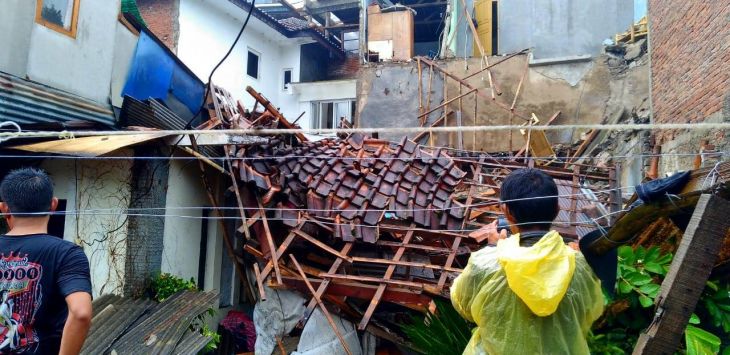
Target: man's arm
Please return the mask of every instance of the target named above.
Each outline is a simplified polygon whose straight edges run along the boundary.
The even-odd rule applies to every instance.
[[[92,306],[91,295],[86,292],[75,292],[65,297],[68,309],[68,316],[64,327],[59,354],[64,355],[68,354],[70,355],[79,353],[82,347],[91,324],[92,310]]]

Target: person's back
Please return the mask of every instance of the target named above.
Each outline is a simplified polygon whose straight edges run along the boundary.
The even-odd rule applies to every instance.
[[[22,169],[10,173],[0,185],[0,207],[10,227],[8,234],[0,236],[0,318],[0,354],[29,354],[76,353],[80,349],[89,326],[91,307],[91,289],[88,260],[79,246],[47,234],[48,212],[54,210],[57,202],[52,196],[52,186],[45,173],[32,169]]]
[[[557,189],[551,179],[543,173],[532,169],[525,169],[506,179],[502,186],[503,209],[515,235],[499,241],[496,247],[487,247],[472,254],[464,271],[455,281],[451,289],[452,304],[464,318],[477,324],[477,328],[463,354],[589,354],[586,336],[592,324],[603,312],[603,298],[600,283],[581,254],[565,244],[561,236],[555,231],[549,231],[550,223],[557,214]],[[496,234],[495,225],[490,225],[490,242],[494,243],[506,236]]]
[[[478,328],[464,354],[589,354],[585,337],[591,325],[603,312],[602,292],[599,283],[589,266],[581,255],[563,244],[562,239],[543,239],[532,247],[518,247],[523,249],[542,248],[567,248],[566,253],[574,253],[573,273],[539,273],[546,270],[545,265],[555,261],[544,255],[528,255],[521,253],[525,260],[511,260],[512,267],[519,268],[523,266],[529,268],[536,264],[541,264],[534,274],[525,275],[537,283],[530,286],[536,292],[522,296],[531,299],[533,307],[538,308],[557,302],[557,307],[552,313],[539,315],[509,286],[524,280],[508,276],[503,265],[503,256],[514,252],[499,250],[500,248],[485,248],[472,254],[469,263],[461,276],[455,280],[452,290],[452,302],[459,313],[468,320],[477,324]],[[547,294],[545,290],[567,281],[568,286],[563,295]]]

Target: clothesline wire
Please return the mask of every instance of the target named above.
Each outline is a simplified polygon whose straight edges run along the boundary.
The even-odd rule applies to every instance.
[[[493,201],[460,205],[447,208],[424,208],[402,209],[357,209],[357,211],[373,211],[396,212],[419,211],[445,211],[453,209],[458,209],[474,207],[483,207],[496,205],[503,203],[515,202],[542,199],[568,197],[587,197],[582,193],[576,193],[574,194],[564,194],[536,197],[520,198],[505,200]],[[127,208],[120,209],[114,208],[85,209],[61,211],[52,214],[63,214],[70,211],[71,214],[78,212],[88,212],[91,214],[96,211],[120,211],[115,214],[128,214],[122,211],[166,210],[212,210],[216,209],[225,210],[237,210],[242,209],[248,211],[258,211],[259,207],[241,207],[229,206],[216,208],[208,206],[173,206],[169,207],[149,207]],[[272,207],[264,207],[260,209],[267,211],[275,211],[282,210],[308,212],[335,212],[340,213],[345,210],[333,208],[329,209],[290,208],[286,207],[278,208]],[[634,189],[636,185],[630,186],[591,191],[595,194],[609,193],[615,191]],[[26,215],[46,215],[50,213],[42,212],[44,213],[26,213]],[[587,202],[592,200],[586,198]],[[0,213],[0,216],[5,214]]]
[[[217,130],[180,130],[116,131],[37,131],[11,132],[0,132],[0,138],[42,138],[46,137],[67,138],[86,136],[102,136],[155,135],[161,136],[171,135],[255,135],[308,134],[335,135],[342,133],[346,134],[353,133],[416,133],[477,132],[525,130],[540,131],[556,131],[570,129],[588,129],[605,131],[622,130],[676,130],[680,129],[699,130],[730,129],[730,122],[720,122],[716,123],[660,123],[638,124],[633,123],[619,124],[576,124],[541,126],[501,125],[480,126],[412,127],[384,127],[315,129],[303,128],[281,129],[239,129]]]
[[[9,154],[0,154],[0,159],[44,159],[87,160],[195,160],[200,158],[194,156],[92,156],[70,155],[31,155]],[[248,161],[292,159],[312,159],[356,161],[372,159],[386,161],[396,160],[409,161],[427,159],[438,159],[438,157],[427,157],[423,158],[411,157],[399,158],[401,157],[382,157],[368,156],[358,157],[356,156],[348,157],[325,155],[288,155],[284,156],[233,157],[229,157],[231,161]],[[699,155],[699,153],[658,153],[650,154],[612,155],[610,159],[627,159],[661,157],[694,157]],[[530,156],[529,159],[534,159],[548,160],[553,159],[561,161],[569,160],[589,159],[598,158],[595,156],[577,156],[573,157],[545,156]],[[469,160],[482,165],[491,165],[495,163],[487,161],[481,162],[477,160],[482,157],[476,156],[449,156],[448,159],[455,159],[460,161]],[[524,157],[502,156],[489,156],[485,159],[494,160],[515,160],[524,159]],[[730,152],[715,152],[713,153],[703,153],[723,157],[730,156]],[[226,156],[206,156],[207,159],[218,160],[226,159]],[[467,151],[475,154],[479,153],[488,154],[484,152],[474,151]]]

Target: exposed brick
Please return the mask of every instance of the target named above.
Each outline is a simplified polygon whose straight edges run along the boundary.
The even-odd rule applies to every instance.
[[[722,1],[649,0],[650,40],[653,118],[656,123],[668,123],[703,122],[709,117],[723,111],[723,106],[730,95],[728,84],[730,80],[730,2]],[[666,131],[659,135],[661,141],[666,143],[678,136],[695,133]],[[724,132],[705,132],[707,137],[721,140],[712,143],[723,144]],[[686,146],[690,152],[695,152],[700,147]]]
[[[169,48],[174,52],[176,51],[179,35],[179,0],[136,0],[141,14],[149,29]]]
[[[161,271],[164,233],[164,217],[128,216],[128,221],[124,292],[128,296],[141,296],[145,291],[150,280]],[[167,185],[169,172],[169,164],[163,160],[157,159],[137,159],[132,167],[132,191],[130,203],[131,214],[139,213],[140,209],[149,209],[144,212],[151,214],[164,215],[166,204]],[[135,156],[165,156],[170,153],[146,147],[137,147],[135,151]]]

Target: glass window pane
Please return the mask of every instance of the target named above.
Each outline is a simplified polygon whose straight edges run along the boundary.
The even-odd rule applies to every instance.
[[[247,75],[248,75],[254,78],[258,79],[259,63],[259,56],[253,52],[249,51],[248,53],[247,64]]]

